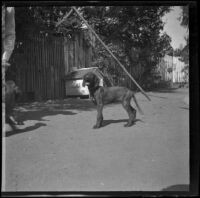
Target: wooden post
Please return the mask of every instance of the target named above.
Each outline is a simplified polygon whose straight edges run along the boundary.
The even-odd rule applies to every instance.
[[[149,100],[151,100],[141,87],[139,85],[129,73],[126,69],[120,62],[116,57],[105,44],[96,33],[90,26],[87,22],[78,11],[74,6],[72,7],[74,10],[78,15],[84,22],[87,26],[92,32],[104,47],[111,55],[121,67],[124,71],[129,77],[136,85],[140,90],[147,98]]]
[[[6,69],[4,65],[2,65],[2,181],[1,188],[2,186],[2,191],[5,191],[6,175],[6,146],[6,124],[5,119],[6,121],[5,116],[5,85],[6,87],[5,82],[5,71]]]

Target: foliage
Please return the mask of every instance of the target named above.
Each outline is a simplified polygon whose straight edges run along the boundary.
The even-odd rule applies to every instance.
[[[170,45],[171,38],[165,33],[162,35],[160,35],[160,30],[162,30],[164,25],[161,18],[164,14],[170,10],[169,7],[163,6],[119,6],[98,6],[100,7],[89,6],[81,10],[84,16],[93,26],[95,30],[103,39],[110,48],[123,64],[130,70],[130,67],[136,68],[137,66],[142,67],[142,79],[140,75],[134,76],[137,80],[141,79],[145,82],[146,77],[151,74],[152,69],[157,65],[159,58],[163,56],[167,53],[172,49]],[[103,62],[102,65],[106,65],[105,57],[110,57],[104,49],[102,54],[102,46],[96,48],[99,50],[98,57],[102,57]]]
[[[181,54],[182,49],[178,48],[174,50],[174,55],[175,57],[179,57]]]
[[[186,44],[183,48],[184,49],[179,49],[180,61],[184,62],[186,65],[184,69],[183,68],[183,72],[184,72],[187,79],[189,76],[189,36],[188,34],[185,38]],[[188,6],[181,6],[182,12],[182,13],[179,19],[181,21],[181,25],[186,28],[188,29],[189,23],[189,19]]]
[[[84,7],[79,7],[79,11],[94,29],[104,42],[108,45],[110,50],[116,55],[129,71],[134,71],[133,68],[140,67],[142,72],[139,76],[135,74],[135,80],[142,80],[145,82],[146,77],[150,75],[157,64],[160,57],[162,57],[172,49],[170,45],[171,38],[165,33],[161,35],[160,32],[163,28],[164,24],[161,19],[164,14],[170,11],[170,7],[166,6],[88,6]],[[21,37],[21,32],[32,32],[36,31],[45,32],[50,32],[56,34],[63,34],[66,36],[73,36],[73,31],[80,31],[83,26],[83,22],[74,14],[72,15],[57,28],[56,23],[63,18],[64,15],[70,11],[71,7],[54,6],[48,7],[16,7],[16,16],[17,32]],[[116,68],[112,58],[102,46],[96,41],[95,50],[95,57],[94,65],[98,65],[100,67],[105,67],[111,74],[114,73],[118,75],[122,72],[117,64]],[[86,33],[85,36],[88,41],[92,40],[91,34]]]
[[[56,28],[56,22],[60,20],[64,16],[65,12],[67,12],[71,9],[68,7],[58,7],[54,6],[44,7],[46,6],[38,7],[40,6],[33,7],[29,6],[31,7],[17,7],[15,8],[16,28],[17,28],[16,32],[19,33],[25,32],[38,31],[53,32],[55,33],[59,31]]]
[[[187,65],[189,65],[189,38],[187,38],[189,37],[185,38],[186,42],[186,44],[184,48],[180,51],[180,56],[181,58],[179,59]]]
[[[181,16],[179,18],[180,22],[181,20],[181,25],[186,28],[188,29],[189,19],[189,7],[187,6],[181,6],[182,12]]]

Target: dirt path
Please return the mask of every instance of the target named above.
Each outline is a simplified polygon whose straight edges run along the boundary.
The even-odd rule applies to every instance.
[[[137,115],[138,120],[134,126],[126,129],[123,125],[126,123],[127,117],[126,113],[119,104],[107,106],[104,110],[104,127],[96,130],[92,129],[96,119],[96,112],[95,108],[91,102],[87,100],[73,99],[68,99],[62,102],[50,103],[37,103],[26,105],[21,108],[23,112],[25,124],[17,133],[12,131],[7,128],[6,136],[6,191],[13,191],[110,191],[115,190],[119,191],[123,190],[134,191],[158,191],[173,185],[185,184],[189,184],[189,109],[187,104],[184,99],[188,95],[188,90],[180,89],[174,92],[168,93],[148,93],[153,101],[149,102],[141,93],[136,95],[137,99],[145,114],[145,116]]]

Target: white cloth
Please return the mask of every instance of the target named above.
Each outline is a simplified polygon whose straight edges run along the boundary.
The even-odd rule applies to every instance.
[[[13,51],[15,43],[15,12],[14,7],[8,7],[2,6],[2,46],[3,51],[2,58],[2,62],[7,62],[9,59]]]

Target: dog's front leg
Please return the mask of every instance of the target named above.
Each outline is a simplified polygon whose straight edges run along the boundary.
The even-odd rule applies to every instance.
[[[96,129],[101,127],[102,126],[103,118],[103,113],[102,115],[103,108],[103,104],[98,104],[97,107],[97,117],[96,126],[95,124],[93,128]]]

